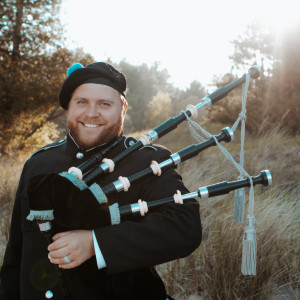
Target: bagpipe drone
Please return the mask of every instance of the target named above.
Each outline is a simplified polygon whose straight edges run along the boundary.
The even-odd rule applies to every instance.
[[[32,221],[36,220],[40,229],[47,237],[49,244],[53,233],[63,231],[78,229],[92,229],[100,226],[115,225],[133,216],[143,216],[149,211],[170,202],[183,204],[184,200],[197,197],[206,198],[226,194],[234,190],[240,190],[245,187],[250,187],[248,224],[245,230],[242,269],[242,274],[255,275],[256,269],[256,264],[253,260],[253,250],[256,254],[256,241],[253,212],[253,186],[259,184],[269,186],[272,182],[271,173],[267,170],[261,171],[259,175],[253,177],[248,175],[243,168],[242,154],[239,165],[219,143],[224,142],[228,143],[233,140],[233,130],[225,127],[218,136],[213,136],[202,130],[202,132],[209,138],[200,143],[191,145],[173,154],[166,160],[162,162],[153,161],[149,167],[127,177],[120,176],[117,181],[101,186],[96,183],[96,179],[114,171],[115,165],[135,151],[155,141],[175,129],[181,123],[186,120],[191,124],[191,118],[195,118],[199,109],[206,107],[219,101],[235,88],[244,85],[244,91],[242,107],[242,112],[233,127],[237,127],[238,121],[242,121],[242,141],[244,140],[245,112],[245,101],[250,78],[257,79],[260,75],[259,67],[252,67],[246,74],[229,84],[218,89],[203,99],[196,106],[188,105],[187,110],[159,125],[145,135],[140,136],[136,142],[132,142],[130,147],[111,159],[104,157],[116,144],[112,145],[103,152],[96,155],[77,167],[71,167],[68,171],[57,174],[42,174],[32,178],[28,190],[30,212],[27,219]],[[167,198],[148,201],[141,199],[136,203],[122,206],[116,203],[109,206],[109,196],[115,193],[126,192],[132,184],[142,178],[153,175],[159,176],[166,169],[172,167],[197,155],[211,146],[218,146],[222,151],[233,163],[240,172],[239,180],[230,182],[223,182],[199,188],[196,192],[181,195],[179,191]],[[70,206],[74,209],[70,212],[65,208]]]

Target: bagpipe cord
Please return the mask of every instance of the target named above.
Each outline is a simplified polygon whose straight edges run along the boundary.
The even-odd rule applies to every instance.
[[[248,177],[250,182],[248,214],[248,223],[244,230],[243,242],[242,259],[241,271],[243,275],[256,275],[256,232],[254,224],[255,222],[254,215],[254,190],[251,176],[244,170],[244,152],[245,130],[246,108],[246,103],[247,95],[250,79],[250,75],[247,73],[245,82],[243,85],[242,108],[238,118],[232,127],[234,132],[241,121],[241,140],[240,163],[236,162],[230,153],[219,143],[215,137],[205,130],[197,123],[190,119],[184,111],[192,136],[199,142],[205,140],[196,130],[200,131],[205,137],[214,139],[218,147],[224,155],[236,168],[240,174],[238,178]],[[234,221],[236,222],[243,223],[244,215],[244,189],[235,194],[235,206]]]

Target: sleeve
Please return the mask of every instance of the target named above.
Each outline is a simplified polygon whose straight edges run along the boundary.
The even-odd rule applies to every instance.
[[[107,265],[107,273],[111,274],[164,263],[179,258],[187,256],[199,246],[202,234],[199,210],[199,204],[194,198],[182,204],[166,204],[136,221],[125,221],[117,225],[103,227],[95,229],[98,242]],[[141,196],[142,200],[146,201],[164,198],[174,195],[178,189],[183,193],[187,193],[188,191],[182,182],[181,177],[174,168],[168,168],[160,177],[152,176],[138,183],[143,185]],[[169,158],[169,153],[167,150],[159,151],[153,155],[152,160],[163,161],[163,158]]]
[[[0,275],[1,280],[0,283],[0,300],[16,299],[20,299],[20,268],[22,253],[22,231],[21,224],[22,220],[21,211],[22,211],[21,204],[21,195],[25,171],[25,167],[24,168],[20,180],[16,195],[11,221],[10,229],[9,238],[5,253]]]

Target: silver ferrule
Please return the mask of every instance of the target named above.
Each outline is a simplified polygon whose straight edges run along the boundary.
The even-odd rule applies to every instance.
[[[172,159],[175,165],[177,165],[181,162],[181,158],[179,154],[177,153],[175,153],[171,155],[171,159]]]
[[[172,165],[173,164],[173,160],[171,159],[169,159],[160,163],[159,164],[160,168],[164,168],[166,166]]]
[[[182,199],[184,200],[198,197],[198,193],[196,192],[192,192],[190,193],[181,195]]]
[[[123,191],[123,186],[121,182],[122,181],[117,181],[113,182],[113,184],[117,192]]]
[[[149,141],[151,143],[157,140],[158,139],[158,135],[156,131],[153,130],[147,133],[147,138]]]
[[[201,200],[203,198],[207,198],[209,197],[209,193],[207,187],[201,187],[203,188],[199,188],[199,192]]]
[[[51,223],[50,221],[46,221],[48,222],[38,223],[38,225],[41,232],[42,232],[50,230],[52,227]]]
[[[234,134],[233,130],[229,127],[226,127],[222,130],[226,130],[230,136],[230,141],[233,141],[234,139]]]
[[[206,98],[203,98],[199,104],[195,105],[195,108],[198,110],[203,107],[210,106],[212,103],[211,99],[208,97],[204,97]]]
[[[268,184],[268,186],[272,185],[272,178],[271,174],[269,170],[264,170],[263,172],[265,173],[267,178]]]
[[[107,163],[102,163],[100,166],[103,171],[105,172],[109,170],[109,167]]]
[[[133,203],[135,204],[131,204],[131,210],[133,213],[138,212],[140,212],[140,208],[138,203]]]

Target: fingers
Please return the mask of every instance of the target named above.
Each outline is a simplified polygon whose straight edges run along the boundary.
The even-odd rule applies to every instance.
[[[92,232],[84,230],[75,230],[73,231],[65,232],[56,234],[53,238],[54,242],[48,246],[49,254],[49,258],[52,264],[56,264],[60,267],[64,269],[70,269],[76,267],[80,265],[85,261],[94,255],[94,249],[92,237]],[[67,255],[68,259],[64,259]],[[67,262],[69,258],[70,262]]]
[[[71,254],[62,256],[60,257],[56,257],[51,253],[49,253],[48,258],[49,258],[51,263],[59,265],[70,264],[72,261]]]
[[[71,252],[68,247],[65,247],[61,248],[57,250],[50,251],[50,253],[49,253],[52,260],[59,259],[57,258],[62,258],[68,255],[69,256]]]
[[[54,258],[49,252],[49,258],[51,263],[56,264],[61,268],[64,269],[70,269],[79,266],[82,262],[79,261],[81,260],[73,260],[72,255],[70,254],[63,257]],[[68,258],[70,262],[66,262],[68,261]]]
[[[51,243],[48,247],[48,251],[53,251],[57,249],[59,249],[68,245],[70,236],[73,233],[71,232],[62,232],[64,233],[59,233],[53,236],[53,243]]]
[[[59,233],[55,234],[52,238],[54,242],[55,241],[60,238],[66,236],[67,236],[73,232],[74,231],[68,231]]]

